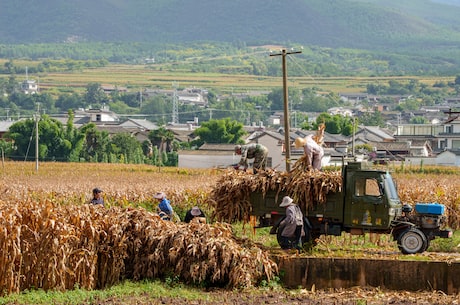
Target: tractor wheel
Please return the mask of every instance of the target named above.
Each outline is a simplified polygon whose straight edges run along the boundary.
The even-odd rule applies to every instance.
[[[428,243],[427,239],[423,232],[415,228],[411,228],[401,233],[398,239],[398,246],[403,254],[412,254],[424,252],[426,250]]]

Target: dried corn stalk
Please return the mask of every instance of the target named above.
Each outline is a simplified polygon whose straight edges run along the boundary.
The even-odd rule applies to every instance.
[[[282,192],[291,196],[301,207],[304,211],[316,204],[321,204],[326,201],[326,197],[329,192],[337,192],[341,190],[342,181],[340,172],[325,172],[305,169],[305,155],[296,162],[296,165],[292,171],[288,173],[271,170],[261,171],[254,175],[246,172],[229,170],[218,180],[214,188],[209,195],[209,204],[213,206],[214,210],[213,217],[219,221],[233,222],[236,221],[249,221],[252,208],[250,201],[250,194],[253,192],[260,192],[264,197],[268,191],[274,191],[278,194]]]
[[[263,279],[271,279],[277,272],[277,266],[260,248],[234,237],[230,228],[223,224],[177,224],[167,221],[163,221],[155,214],[142,209],[113,207],[106,209],[101,207],[86,205],[63,205],[54,203],[50,200],[38,201],[28,199],[27,201],[0,202],[0,293],[18,292],[33,288],[61,290],[72,289],[77,286],[88,289],[103,288],[114,284],[125,278],[137,280],[147,278],[163,277],[172,273],[187,282],[200,283],[204,282],[232,288],[253,286]]]

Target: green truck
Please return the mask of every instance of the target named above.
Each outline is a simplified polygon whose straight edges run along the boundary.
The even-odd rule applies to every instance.
[[[372,232],[379,233],[391,234],[398,245],[401,252],[405,254],[423,253],[429,246],[430,241],[437,237],[448,238],[452,235],[451,230],[441,229],[446,223],[444,205],[435,203],[417,203],[414,210],[411,205],[401,203],[394,180],[389,172],[381,170],[368,169],[360,162],[350,162],[342,167],[342,186],[341,191],[329,193],[325,203],[316,203],[310,204],[308,210],[303,210],[305,237],[303,242],[314,242],[320,235],[334,235],[339,236],[344,232],[359,235]],[[278,225],[284,216],[285,209],[279,207],[282,197],[287,194],[282,192],[268,191],[265,195],[260,192],[252,192],[250,199],[253,215],[259,217],[259,226],[273,226],[272,232],[277,233],[279,242],[283,228]],[[308,206],[304,204],[299,206]]]

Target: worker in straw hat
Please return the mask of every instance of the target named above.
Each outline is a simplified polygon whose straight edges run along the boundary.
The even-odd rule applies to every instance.
[[[293,202],[292,198],[286,195],[281,202],[280,207],[286,207],[286,216],[279,224],[278,228],[281,229],[282,228],[280,244],[283,249],[288,249],[295,248],[300,249],[302,243],[302,239],[305,235],[303,218],[303,214],[299,206]]]
[[[253,173],[256,174],[260,170],[265,170],[267,162],[268,150],[263,144],[252,143],[245,145],[235,145],[235,154],[242,156],[238,164],[235,165],[234,168],[237,169],[241,166],[243,166],[245,171],[248,167],[248,159],[254,159],[253,166]]]
[[[173,216],[173,209],[171,205],[169,200],[166,198],[166,194],[163,192],[158,192],[152,197],[158,200],[159,204],[158,203],[157,211],[160,217],[164,220],[172,220]]]
[[[184,220],[184,222],[188,223],[193,222],[206,223],[206,217],[204,213],[198,206],[194,206],[194,207],[187,211]]]
[[[295,139],[295,147],[298,148],[303,147],[305,156],[306,156],[308,164],[312,166],[312,168],[319,170],[321,169],[321,160],[324,155],[324,151],[322,147],[312,139],[313,135],[309,135],[303,138],[299,137]]]

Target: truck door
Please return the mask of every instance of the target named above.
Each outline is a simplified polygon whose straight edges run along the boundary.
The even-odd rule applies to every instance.
[[[384,198],[382,187],[382,179],[378,174],[370,172],[356,172],[352,180],[351,178],[348,182],[352,184],[346,187],[348,192],[346,203],[347,207],[345,210],[349,217],[345,217],[348,223],[345,224],[355,228],[372,229],[385,229],[389,226],[388,207]]]

